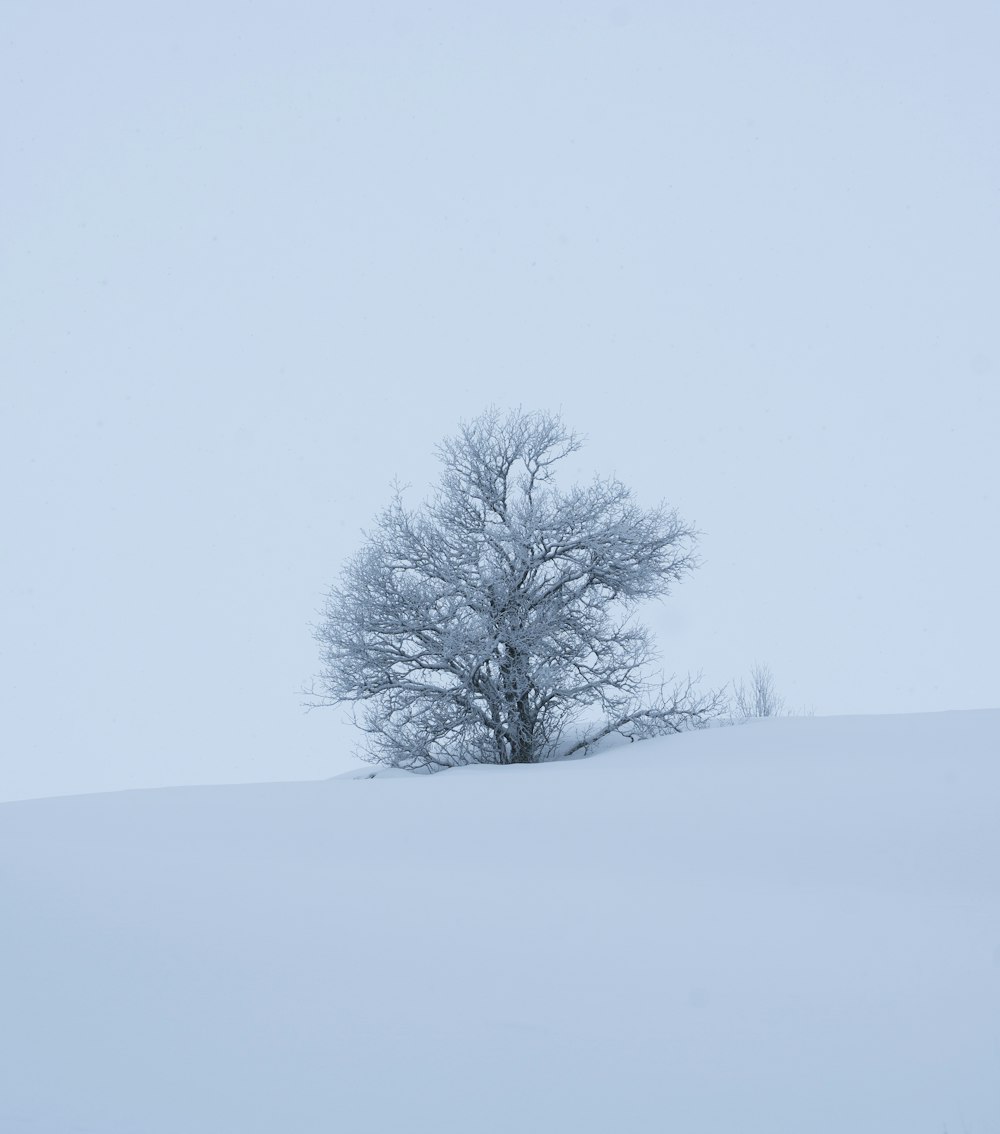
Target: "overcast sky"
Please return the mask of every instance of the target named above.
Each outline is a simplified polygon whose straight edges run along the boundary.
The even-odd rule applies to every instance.
[[[0,38],[3,173],[0,179],[0,473],[3,483],[0,558],[0,798],[171,783],[321,777],[348,767],[354,737],[336,709],[302,714],[299,691],[317,669],[309,627],[329,585],[398,474],[422,496],[434,474],[433,443],[490,404],[556,410],[589,440],[573,471],[617,473],[650,505],[664,498],[702,529],[704,567],[652,612],[667,668],[722,683],[765,660],[790,704],[826,714],[939,710],[1000,704],[997,510],[1000,359],[1000,8],[984,3],[550,3],[90,2],[6,0]]]

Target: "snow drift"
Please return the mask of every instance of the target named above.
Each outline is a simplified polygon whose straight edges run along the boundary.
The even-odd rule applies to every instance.
[[[342,1131],[526,1132],[535,1131],[831,1132],[1000,1131],[1000,711],[920,716],[778,720],[649,741],[573,762],[308,783],[174,789],[10,803],[0,806],[3,1006],[0,1028],[0,1129],[6,1134],[314,1134]]]

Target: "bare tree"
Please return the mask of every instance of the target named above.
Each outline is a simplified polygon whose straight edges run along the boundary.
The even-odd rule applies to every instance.
[[[417,771],[478,762],[505,764],[534,762],[584,749],[609,733],[640,737],[700,725],[721,708],[718,695],[696,696],[690,681],[668,689],[647,676],[654,654],[650,633],[630,619],[638,603],[663,595],[694,568],[695,531],[668,508],[640,509],[625,486],[612,477],[562,491],[555,486],[554,467],[582,445],[556,415],[516,411],[504,416],[492,409],[437,447],[443,470],[436,492],[421,509],[410,511],[398,490],[331,592],[315,634],[321,648],[322,669],[313,703],[353,705],[355,719],[367,735],[367,759]]]
[[[749,683],[742,681],[733,684],[732,707],[731,717],[736,721],[784,715],[786,701],[776,693],[773,674],[767,665],[757,663],[751,669]]]

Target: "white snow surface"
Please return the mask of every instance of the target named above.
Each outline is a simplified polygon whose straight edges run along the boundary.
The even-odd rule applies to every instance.
[[[988,1134],[1000,1127],[1000,710],[911,716],[773,720],[628,745],[568,763],[303,783],[169,789],[27,801],[0,805],[2,1013],[0,1017],[0,1130],[5,1134],[322,1134],[330,1132],[593,1132],[626,1131]]]

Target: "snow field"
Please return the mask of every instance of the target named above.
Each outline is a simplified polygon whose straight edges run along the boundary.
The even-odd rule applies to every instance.
[[[1000,711],[915,716],[776,720],[628,745],[568,763],[302,783],[177,789],[49,799],[0,805],[3,1009],[0,1031],[0,1129],[6,1134],[306,1134],[325,1132],[736,1131],[880,1134],[1000,1129]]]

